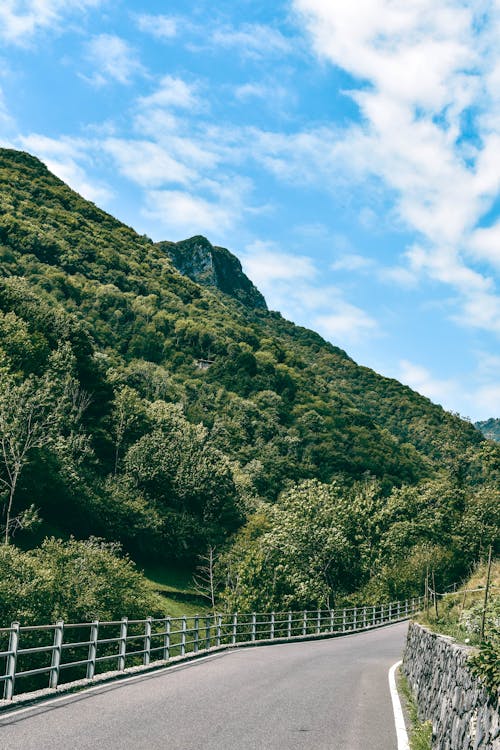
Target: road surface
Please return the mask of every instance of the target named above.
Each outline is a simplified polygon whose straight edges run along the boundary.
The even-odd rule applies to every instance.
[[[40,704],[0,718],[0,749],[6,750],[396,750],[397,744],[387,675],[390,666],[400,658],[407,627],[405,622],[372,631],[328,640],[279,644],[228,651],[152,674],[139,676],[123,684],[116,682]]]

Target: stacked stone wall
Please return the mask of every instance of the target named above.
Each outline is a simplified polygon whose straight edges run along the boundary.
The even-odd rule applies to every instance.
[[[418,705],[419,717],[422,721],[431,720],[433,728],[433,750],[500,750],[500,715],[499,702],[490,696],[479,680],[471,672],[467,664],[472,648],[459,644],[449,637],[438,635],[415,623],[410,623],[403,661],[403,671],[409,682]]]

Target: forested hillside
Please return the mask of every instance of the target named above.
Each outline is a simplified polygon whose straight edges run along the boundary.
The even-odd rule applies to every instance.
[[[0,149],[0,432],[4,460],[0,462],[5,540],[25,548],[37,545],[46,534],[82,539],[94,535],[119,543],[136,561],[193,566],[209,546],[217,548],[220,594],[230,606],[313,604],[351,596],[386,596],[420,590],[423,572],[430,563],[444,581],[462,574],[498,531],[500,453],[469,424],[397,382],[356,364],[345,352],[269,310],[233,254],[198,237],[179,243],[153,243],[74,193],[30,154]]]

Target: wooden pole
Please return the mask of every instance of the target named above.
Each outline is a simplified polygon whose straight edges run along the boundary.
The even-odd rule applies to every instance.
[[[429,578],[428,573],[427,571],[425,582],[425,608],[426,616],[428,619],[429,615]]]
[[[429,570],[428,565],[426,570],[425,589],[425,606],[426,616],[428,619],[429,615]]]
[[[435,582],[435,578],[434,569],[432,572],[433,596],[434,598],[434,604],[436,619],[438,619],[438,612],[437,595]]]
[[[491,574],[492,556],[492,546],[490,543],[489,552],[488,563],[486,583],[482,616],[481,623],[480,640],[483,641],[485,628],[486,615],[488,600],[490,581]]]

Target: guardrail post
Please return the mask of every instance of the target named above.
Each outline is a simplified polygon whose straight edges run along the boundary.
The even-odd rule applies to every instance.
[[[20,630],[20,622],[13,622],[10,629],[8,650],[9,654],[6,660],[6,678],[4,688],[4,700],[10,700],[13,698],[15,687],[15,681],[17,658]]]
[[[216,646],[220,646],[221,644],[222,619],[222,615],[218,614],[217,616],[216,635]]]
[[[353,630],[356,630],[357,628],[357,608],[355,605],[353,613]]]
[[[148,617],[145,622],[144,647],[143,661],[143,665],[145,666],[149,665],[150,661],[151,651],[151,640],[152,618]]]
[[[330,612],[330,632],[333,633],[334,631],[334,624],[335,614],[333,609],[331,609]]]
[[[389,603],[388,618],[389,623],[392,619],[392,602]]]
[[[237,626],[238,622],[237,613],[233,613],[232,626],[232,644],[235,645],[237,641]]]
[[[187,619],[184,614],[181,621],[181,636],[180,655],[185,657],[186,649],[186,639],[187,623]]]
[[[256,637],[256,613],[252,613],[251,628],[251,641],[255,641]]]
[[[128,630],[128,619],[129,618],[125,617],[121,619],[120,628],[119,645],[118,662],[117,667],[119,671],[125,671],[126,655],[127,638]]]
[[[292,632],[292,613],[290,612],[288,612],[287,627],[287,637],[290,638],[291,638]]]
[[[57,688],[59,678],[61,655],[62,651],[63,633],[64,622],[60,620],[55,623],[54,637],[51,664],[51,670],[49,674],[49,687],[54,689]]]
[[[166,617],[164,621],[165,627],[164,637],[163,656],[163,661],[168,661],[170,657],[170,641],[171,621],[169,617]]]
[[[208,616],[205,619],[205,646],[207,650],[209,650],[211,646],[211,618],[212,617]]]
[[[367,618],[367,613],[366,606],[364,606],[363,609],[363,628],[366,628]]]
[[[416,609],[415,604],[415,598],[412,598],[411,603],[411,613],[414,614]]]
[[[275,613],[274,610],[271,614],[270,625],[270,640],[274,639],[275,625]]]
[[[405,616],[408,616],[408,601],[406,598],[405,603]]]
[[[305,609],[303,612],[303,621],[302,634],[304,637],[307,633],[307,612]]]
[[[99,623],[96,619],[91,625],[90,628],[89,649],[88,653],[87,674],[86,673],[87,679],[91,680],[94,678],[95,672],[97,648],[98,634]]]
[[[342,619],[342,632],[345,632],[346,630],[346,610],[347,609],[343,608]]]
[[[197,653],[199,649],[199,617],[195,615],[194,620],[194,636],[193,641],[194,639],[193,648],[193,653]]]
[[[372,620],[372,625],[375,626],[376,622],[376,605],[373,605]]]
[[[400,619],[400,601],[398,601],[397,604],[397,619]]]
[[[316,634],[320,634],[321,630],[321,610],[319,609],[317,610],[316,629]]]

